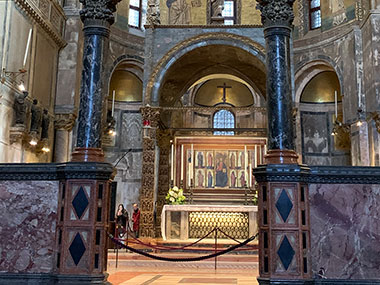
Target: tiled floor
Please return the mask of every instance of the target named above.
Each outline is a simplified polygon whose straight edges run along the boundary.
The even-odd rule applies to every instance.
[[[184,285],[194,285],[198,284],[217,285],[217,284],[252,285],[258,284],[256,278],[258,274],[257,265],[257,256],[239,255],[228,255],[218,261],[218,267],[216,271],[214,268],[214,260],[207,260],[199,262],[194,262],[186,263],[180,262],[172,263],[150,260],[134,254],[120,252],[119,256],[118,267],[115,267],[115,254],[109,254],[108,272],[109,274],[108,281],[115,285],[121,284],[134,285],[171,285],[175,284]]]

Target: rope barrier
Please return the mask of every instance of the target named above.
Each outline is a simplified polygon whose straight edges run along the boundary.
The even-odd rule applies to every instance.
[[[230,247],[224,250],[216,252],[212,254],[207,255],[198,257],[182,258],[174,258],[164,257],[158,256],[151,254],[145,252],[134,248],[127,245],[125,245],[108,233],[108,235],[113,242],[121,247],[129,250],[135,253],[154,259],[162,261],[177,262],[190,262],[199,261],[216,257],[222,255],[239,248],[246,245],[250,242],[254,240],[258,235],[258,233],[255,235],[240,243]],[[213,231],[218,229],[216,227]]]
[[[198,243],[204,239],[208,237],[214,232],[215,232],[216,228],[215,228],[212,230],[204,236],[196,241],[187,245],[179,247],[164,246],[164,245],[157,246],[145,243],[136,238],[131,232],[131,234],[130,236],[137,242],[134,242],[154,249],[159,250],[183,250],[189,247],[193,246]],[[125,239],[117,239],[120,241],[125,241]],[[129,230],[131,230],[129,224],[128,226]]]

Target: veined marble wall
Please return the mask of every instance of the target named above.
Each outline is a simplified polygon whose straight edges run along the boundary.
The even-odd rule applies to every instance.
[[[359,279],[380,279],[380,257],[379,253],[380,243],[380,185],[368,185],[358,184],[354,185],[336,184],[312,184],[309,186],[310,206],[311,242],[312,265],[314,273],[318,271],[321,266],[326,269],[326,278]]]
[[[0,234],[1,238],[0,249],[0,272],[27,273],[51,273],[54,267],[54,255],[55,247],[58,200],[59,181],[0,181]]]

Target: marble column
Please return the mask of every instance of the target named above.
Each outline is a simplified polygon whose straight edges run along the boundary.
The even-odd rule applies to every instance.
[[[254,169],[253,173],[259,185],[259,250],[259,268],[260,278],[258,278],[260,284],[306,284],[311,278],[310,249],[310,236],[308,186],[303,182],[303,177],[310,171],[304,166],[298,166],[297,161],[298,156],[295,150],[293,127],[290,64],[290,43],[291,25],[294,17],[293,12],[293,7],[294,0],[258,0],[258,9],[260,9],[266,42],[267,89],[268,137],[268,150],[265,160],[266,165],[262,165]]]
[[[54,124],[55,130],[55,137],[54,158],[54,162],[66,162],[70,160],[70,150],[71,138],[70,134],[73,128],[76,119],[76,115],[72,113],[66,114],[55,114],[55,120]]]
[[[157,142],[157,131],[160,114],[160,108],[154,107],[144,107],[140,109],[143,117],[143,140],[142,183],[142,187],[140,193],[140,209],[141,213],[140,220],[140,235],[144,237],[155,237],[154,213],[158,183],[157,179],[158,175],[158,157],[157,153],[158,149]]]
[[[113,14],[116,10],[116,4],[121,0],[79,0],[83,5],[80,15],[84,25],[83,67],[80,94],[80,102],[76,148],[72,155],[72,161],[66,164],[67,168],[72,170],[74,175],[61,174],[59,200],[58,204],[59,210],[59,217],[57,227],[57,236],[56,241],[57,245],[56,262],[58,284],[109,284],[106,279],[107,257],[107,235],[109,220],[110,182],[114,174],[112,165],[103,162],[104,156],[101,147],[103,100],[105,94],[104,85],[104,68],[110,30],[110,26],[114,21]],[[81,175],[81,170],[90,175]]]
[[[104,69],[109,40],[110,28],[114,21],[113,13],[116,11],[116,4],[122,0],[80,0],[84,7],[80,12],[81,19],[84,24],[84,30],[83,65],[80,94],[80,103],[78,121],[76,148],[72,155],[72,161],[104,161],[104,156],[101,147],[102,124],[103,104],[103,98],[106,92],[104,88]]]
[[[262,22],[264,26],[264,35],[266,42],[267,91],[268,136],[268,154],[266,158],[268,163],[297,163],[298,156],[295,152],[292,118],[292,106],[290,64],[290,41],[291,25],[294,19],[293,8],[292,8],[294,0],[283,0],[277,1],[263,0],[258,2],[258,8],[261,12]]]

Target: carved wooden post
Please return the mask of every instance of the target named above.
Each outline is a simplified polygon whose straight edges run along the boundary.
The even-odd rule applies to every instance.
[[[290,72],[290,41],[291,25],[293,21],[293,0],[258,0],[258,7],[261,11],[262,20],[266,42],[267,92],[268,126],[268,153],[265,159],[267,165],[256,168],[254,174],[259,184],[259,232],[260,236],[259,249],[259,260],[260,284],[304,284],[306,280],[311,278],[310,247],[309,202],[307,185],[301,182],[308,173],[308,169],[297,164],[298,156],[294,150],[294,143],[292,117],[291,79]]]
[[[154,107],[144,107],[140,109],[143,117],[143,146],[142,179],[142,188],[140,192],[140,208],[141,212],[140,221],[140,234],[144,237],[155,237],[154,220],[154,214],[157,186],[157,177],[156,173],[158,169],[158,163],[156,154],[157,150],[157,133],[158,123],[160,116],[160,108]]]

